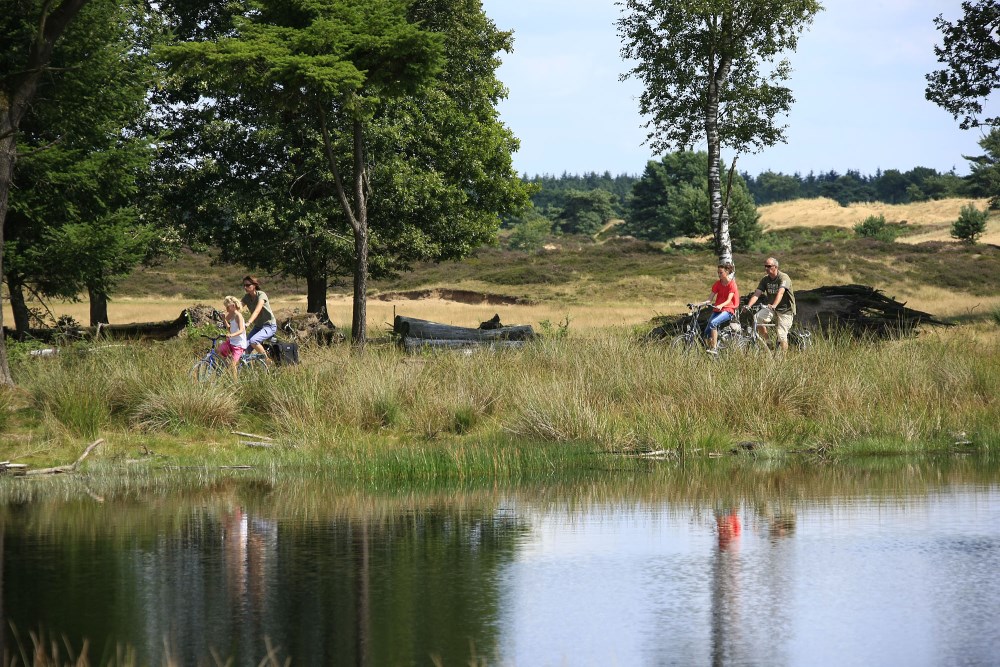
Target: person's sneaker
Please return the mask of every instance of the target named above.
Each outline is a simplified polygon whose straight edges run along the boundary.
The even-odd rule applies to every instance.
[[[711,355],[718,355],[718,349],[706,348],[706,352]]]

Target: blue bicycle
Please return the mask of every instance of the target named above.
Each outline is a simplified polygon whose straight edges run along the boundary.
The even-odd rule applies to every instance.
[[[211,340],[211,347],[205,356],[193,365],[190,372],[191,377],[200,382],[212,381],[225,374],[230,372],[230,359],[221,355],[217,348],[218,342],[225,336],[201,336]],[[270,367],[266,362],[265,355],[255,352],[245,352],[241,357],[237,366],[237,373],[240,378],[246,375],[265,375],[269,373]]]

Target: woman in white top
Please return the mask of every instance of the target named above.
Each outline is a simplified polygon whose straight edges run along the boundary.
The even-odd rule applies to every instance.
[[[219,344],[218,351],[222,357],[231,357],[231,368],[234,379],[237,378],[237,370],[239,361],[248,343],[247,338],[245,321],[240,308],[241,304],[234,296],[225,296],[224,301],[224,306],[226,310],[226,320],[229,326],[229,332],[226,340]]]

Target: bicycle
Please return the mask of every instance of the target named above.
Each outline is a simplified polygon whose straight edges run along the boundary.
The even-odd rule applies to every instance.
[[[688,303],[687,306],[690,312],[685,318],[682,327],[683,333],[673,338],[670,342],[670,347],[685,352],[690,352],[699,348],[708,349],[706,342],[702,335],[704,326],[699,320],[701,312],[710,306],[703,303],[695,304]],[[738,322],[735,318],[718,328],[717,349],[720,352],[730,347],[739,347],[742,341],[741,330]]]
[[[749,314],[749,324],[741,327],[741,340],[739,346],[743,349],[765,350],[770,349],[770,341],[776,340],[776,335],[772,330],[766,338],[760,334],[759,328],[776,330],[776,322],[772,316],[772,310],[770,306],[763,304],[759,304],[752,307],[740,306],[738,313],[738,318],[742,323],[744,314]],[[801,350],[805,350],[812,346],[811,332],[799,327],[795,327],[789,330],[788,337],[789,347]]]
[[[211,347],[204,357],[195,363],[190,370],[190,376],[200,382],[212,381],[224,374],[230,372],[231,366],[230,358],[222,356],[217,350],[218,341],[226,336],[211,336],[202,334],[202,338],[211,339]],[[237,366],[237,375],[241,377],[248,375],[269,374],[270,366],[266,363],[265,355],[257,352],[246,352],[241,356]]]

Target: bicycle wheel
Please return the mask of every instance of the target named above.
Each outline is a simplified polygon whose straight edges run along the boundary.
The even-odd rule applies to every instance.
[[[199,382],[205,382],[213,380],[221,373],[222,365],[214,358],[207,358],[196,362],[192,367],[190,373],[191,377]]]
[[[261,354],[253,354],[242,357],[238,369],[238,374],[240,378],[248,378],[264,376],[270,372],[270,368],[263,358]]]
[[[697,334],[693,334],[689,332],[675,337],[671,340],[670,345],[671,348],[685,353],[696,351],[698,349]]]
[[[797,329],[789,331],[789,344],[799,350],[804,350],[809,349],[812,345],[812,341],[811,332],[801,329]]]
[[[729,328],[720,328],[717,343],[717,347],[720,352],[727,350],[740,350],[744,348],[745,344],[743,336],[739,333]]]
[[[740,349],[749,352],[756,352],[769,351],[769,347],[767,341],[757,334],[752,332],[740,336]]]

